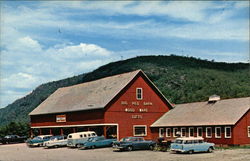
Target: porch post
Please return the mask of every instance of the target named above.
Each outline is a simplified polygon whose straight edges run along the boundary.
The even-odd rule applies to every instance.
[[[63,135],[63,128],[60,129],[61,135]]]
[[[76,128],[73,128],[73,133],[76,133]]]
[[[42,130],[43,129],[39,128],[39,135],[42,135]]]
[[[52,135],[52,129],[50,127],[49,132],[50,130],[50,135]]]
[[[106,126],[103,126],[103,130],[104,136],[106,139],[107,137],[106,131],[107,132]]]

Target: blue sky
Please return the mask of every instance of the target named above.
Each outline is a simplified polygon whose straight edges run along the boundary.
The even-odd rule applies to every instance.
[[[43,83],[68,77],[91,71],[100,66],[110,62],[133,57],[141,55],[168,55],[172,54],[198,57],[202,59],[229,62],[247,62],[249,59],[249,2],[245,1],[221,1],[217,2],[209,1],[164,1],[147,1],[143,2],[135,1],[120,1],[116,2],[108,1],[96,1],[92,2],[88,1],[36,1],[13,1],[1,2],[1,88],[0,107],[4,107],[15,100],[24,96],[33,90],[34,88]]]

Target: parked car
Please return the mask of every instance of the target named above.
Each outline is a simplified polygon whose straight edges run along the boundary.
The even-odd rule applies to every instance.
[[[2,144],[15,143],[24,143],[27,139],[27,137],[25,136],[19,137],[21,136],[15,135],[8,135],[6,136],[0,140],[0,141]]]
[[[108,147],[112,147],[114,141],[116,141],[116,139],[106,139],[102,136],[96,136],[98,137],[93,137],[88,139],[84,144],[80,144],[80,148],[78,149],[85,149],[90,148],[94,149],[95,148]]]
[[[144,140],[144,138],[142,137],[127,137],[125,138],[124,138],[119,141],[117,141],[113,142],[113,149],[115,150],[119,150],[121,151],[126,150],[130,151],[135,150],[146,149],[153,150],[156,144],[156,142],[150,140],[148,141]]]
[[[43,145],[46,149],[47,148],[56,147],[54,148],[60,147],[67,146],[67,136],[65,135],[59,135],[57,136],[52,136],[49,140],[44,142]]]
[[[96,137],[97,136],[95,132],[93,131],[87,131],[85,132],[81,132],[73,133],[69,134],[67,140],[68,138],[67,145],[69,147],[76,147],[80,148],[80,145],[83,144],[88,141],[88,139],[92,137]]]
[[[34,147],[35,146],[40,147],[38,146],[43,146],[43,144],[44,142],[49,140],[52,136],[53,135],[41,135],[37,136],[32,139],[28,139],[26,142],[29,147]]]
[[[190,153],[197,152],[211,152],[215,149],[214,146],[216,144],[212,143],[204,142],[204,139],[201,137],[184,137],[182,138],[177,138],[171,145],[170,149],[171,151],[179,153],[180,152],[186,152],[192,154]]]

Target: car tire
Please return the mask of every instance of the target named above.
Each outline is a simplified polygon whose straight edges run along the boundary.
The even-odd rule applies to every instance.
[[[128,146],[127,149],[128,151],[132,151],[133,149],[133,147],[132,146]]]
[[[76,147],[79,148],[81,147],[80,144],[76,144]]]
[[[190,154],[193,154],[193,150],[191,150],[187,152]]]
[[[150,145],[149,148],[149,150],[153,151],[154,150],[154,146],[152,145]]]
[[[91,146],[91,149],[95,149],[96,148],[93,144],[93,146]]]
[[[208,153],[212,153],[213,151],[213,150],[210,146],[207,151]]]

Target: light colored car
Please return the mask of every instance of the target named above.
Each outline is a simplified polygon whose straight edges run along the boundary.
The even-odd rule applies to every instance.
[[[84,131],[86,132],[81,132],[73,133],[69,134],[67,140],[68,138],[67,145],[69,147],[76,147],[80,148],[80,144],[81,145],[88,141],[88,139],[92,137],[96,137],[97,136],[95,132],[93,131]]]
[[[37,136],[32,139],[28,139],[26,142],[29,147],[39,146],[37,147],[42,146],[43,146],[43,144],[44,142],[49,140],[52,136],[53,135],[41,135]]]
[[[56,147],[54,148],[60,147],[67,146],[67,136],[57,135],[59,136],[54,136],[50,138],[50,140],[44,142],[43,145],[45,148],[49,148]]]
[[[214,145],[216,144],[212,143],[204,142],[204,139],[201,137],[184,137],[182,138],[178,138],[173,142],[175,143],[171,143],[170,150],[174,152],[186,152],[192,154],[190,153],[197,152],[212,152],[214,149]]]

